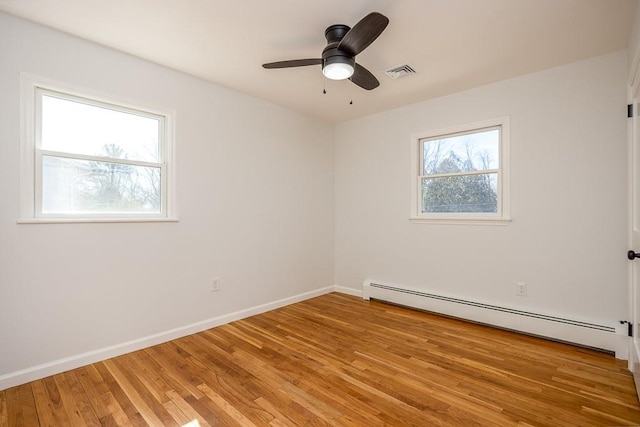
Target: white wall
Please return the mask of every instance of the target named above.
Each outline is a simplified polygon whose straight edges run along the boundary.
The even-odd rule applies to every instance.
[[[66,365],[60,359],[97,351],[135,340],[289,298],[303,297],[333,285],[333,127],[256,99],[138,59],[0,13],[0,389],[30,376],[19,376],[48,362],[57,365],[37,372],[46,373]],[[19,225],[19,189],[20,117],[19,78],[23,71],[105,93],[137,104],[172,109],[177,112],[177,202],[179,223]],[[221,277],[222,291],[210,293],[210,278]]]
[[[627,178],[626,91],[627,65],[625,51],[517,78],[340,124],[336,126],[335,157],[336,250],[335,275],[337,285],[359,289],[366,278],[484,302],[574,318],[610,322],[627,318],[626,204]],[[510,115],[511,136],[511,212],[513,220],[508,226],[431,225],[410,223],[410,134],[488,119]],[[518,280],[528,283],[528,297],[515,297],[515,285]]]

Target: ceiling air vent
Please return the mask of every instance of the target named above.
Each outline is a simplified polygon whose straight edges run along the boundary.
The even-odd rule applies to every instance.
[[[384,71],[386,75],[394,79],[396,79],[417,73],[410,65],[406,64],[395,66],[391,68]]]

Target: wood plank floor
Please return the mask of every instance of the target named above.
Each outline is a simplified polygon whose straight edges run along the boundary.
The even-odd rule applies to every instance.
[[[625,363],[605,354],[578,348],[335,293],[313,299],[150,348],[97,363],[0,392],[0,426],[100,426],[123,425],[180,426],[196,420],[200,426],[290,426],[294,425],[343,426],[474,426],[589,426],[640,425],[640,408],[630,373],[625,368]]]

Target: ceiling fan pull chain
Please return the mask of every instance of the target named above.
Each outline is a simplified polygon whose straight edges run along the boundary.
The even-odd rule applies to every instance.
[[[353,99],[354,91],[352,86],[351,85],[349,89],[350,95],[349,93],[350,99],[349,105],[353,105]]]

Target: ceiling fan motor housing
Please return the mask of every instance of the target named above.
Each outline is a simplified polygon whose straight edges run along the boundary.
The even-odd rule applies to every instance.
[[[339,43],[342,39],[351,28],[349,26],[342,24],[335,24],[328,27],[325,31],[325,37],[329,45],[330,44],[335,43]]]
[[[356,66],[355,65],[355,58],[347,54],[340,50],[335,46],[327,46],[322,53],[323,62],[322,66],[324,67],[330,64],[337,63],[341,63],[348,64],[352,67]]]
[[[351,29],[349,26],[341,24],[336,24],[328,27],[325,32],[325,37],[328,43],[328,45],[323,49],[322,56],[323,61],[322,68],[324,69],[327,65],[336,64],[346,64],[352,67],[352,70],[355,65],[355,57],[348,54],[338,48],[339,43],[347,32]]]

